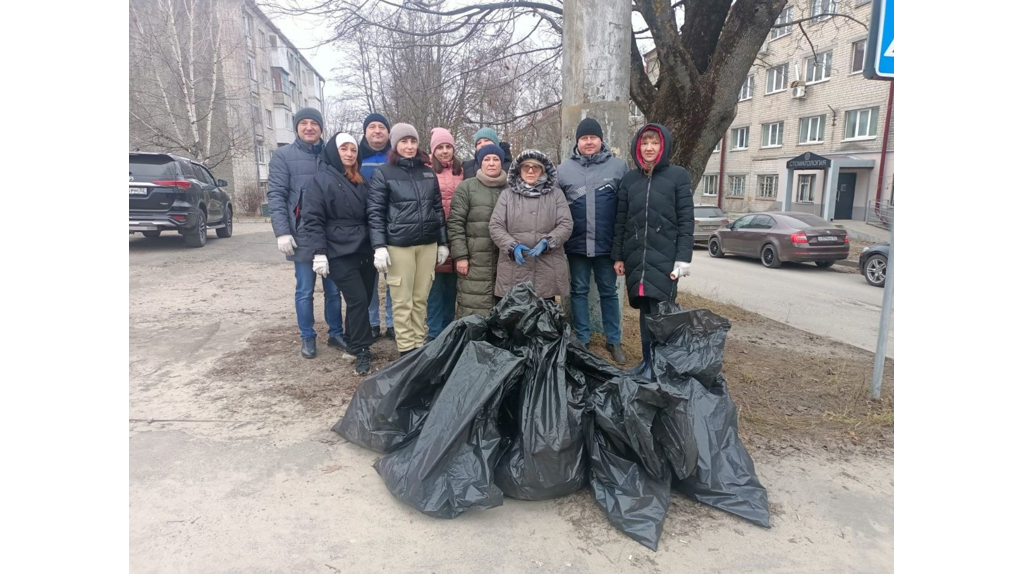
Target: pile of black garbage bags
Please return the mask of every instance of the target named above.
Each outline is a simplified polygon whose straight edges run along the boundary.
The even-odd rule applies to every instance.
[[[500,507],[505,496],[522,500],[545,500],[569,494],[587,486],[613,525],[642,544],[656,551],[673,490],[768,528],[768,495],[756,476],[753,462],[738,437],[736,407],[727,392],[721,368],[729,321],[707,310],[687,310],[665,303],[648,319],[655,343],[651,368],[643,375],[630,374],[608,364],[577,341],[556,304],[538,297],[528,282],[514,287],[487,318],[472,316],[453,322],[437,339],[364,379],[334,431],[353,443],[385,454],[374,465],[393,495],[431,517],[454,518],[472,508]]]

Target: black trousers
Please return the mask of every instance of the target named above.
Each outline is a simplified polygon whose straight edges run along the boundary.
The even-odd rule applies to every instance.
[[[372,256],[348,255],[329,259],[329,277],[338,287],[346,304],[345,317],[345,335],[346,343],[352,351],[358,352],[369,347],[372,341],[368,314],[366,310],[369,305],[372,292],[377,288],[376,274]]]

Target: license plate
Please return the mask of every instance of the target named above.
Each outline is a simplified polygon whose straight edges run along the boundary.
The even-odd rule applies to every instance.
[[[129,195],[147,195],[147,188],[141,187],[129,187]]]
[[[819,242],[838,242],[839,238],[835,236],[819,236],[818,239]]]
[[[718,228],[718,226],[714,225],[705,225],[701,226],[702,231],[703,230],[714,230]]]

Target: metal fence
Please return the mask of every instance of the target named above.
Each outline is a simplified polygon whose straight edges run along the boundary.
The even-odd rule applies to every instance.
[[[868,205],[868,212],[865,220],[868,224],[891,230],[894,216],[894,206],[887,202],[881,202],[871,201]]]

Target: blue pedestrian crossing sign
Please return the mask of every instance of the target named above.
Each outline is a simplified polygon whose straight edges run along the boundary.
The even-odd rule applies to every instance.
[[[894,0],[873,0],[873,7],[864,72],[865,78],[872,79],[890,80],[894,79]]]

